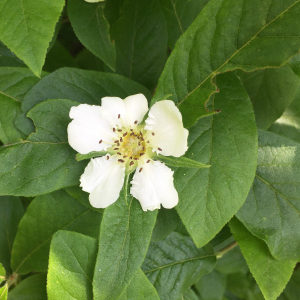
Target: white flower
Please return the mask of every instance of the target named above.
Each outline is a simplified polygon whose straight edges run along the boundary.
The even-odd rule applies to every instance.
[[[144,124],[140,124],[148,110],[147,100],[143,94],[136,94],[123,100],[116,97],[103,97],[101,106],[82,104],[76,107],[71,107],[70,116],[73,120],[68,127],[68,138],[70,146],[83,155],[90,152],[108,150],[110,154],[97,158],[91,159],[80,179],[82,189],[90,194],[89,199],[92,206],[99,208],[104,208],[115,202],[118,198],[124,182],[125,172],[136,171],[131,182],[130,192],[140,203],[144,211],[160,208],[161,203],[165,208],[173,208],[178,202],[178,195],[173,183],[173,171],[163,163],[153,160],[154,152],[167,156],[179,157],[186,152],[188,132],[183,126],[181,113],[172,101],[166,100],[155,103],[151,108]]]

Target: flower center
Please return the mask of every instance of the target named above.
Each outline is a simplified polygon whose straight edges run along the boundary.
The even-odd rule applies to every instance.
[[[111,149],[118,157],[118,162],[125,165],[127,169],[128,168],[132,170],[136,168],[141,160],[146,160],[146,162],[150,162],[149,158],[151,158],[152,154],[152,148],[150,142],[148,138],[148,132],[144,130],[144,126],[135,124],[134,128],[129,129],[125,127],[115,128],[112,130],[118,134],[118,139],[114,141],[114,143]]]

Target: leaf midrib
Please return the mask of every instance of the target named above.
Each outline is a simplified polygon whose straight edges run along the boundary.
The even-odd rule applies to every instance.
[[[241,47],[234,52],[224,63],[209,75],[203,80],[190,92],[176,105],[177,107],[181,105],[185,100],[187,98],[205,82],[211,77],[217,75],[220,69],[221,69],[237,54],[251,42],[256,38],[258,34],[262,32],[263,30],[280,17],[284,14],[290,9],[294,6],[299,3],[300,0],[298,0],[286,9],[272,20],[268,23],[265,24],[252,38]]]

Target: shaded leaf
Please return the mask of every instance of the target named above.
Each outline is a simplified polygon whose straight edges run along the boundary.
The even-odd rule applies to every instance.
[[[40,274],[36,274],[29,277],[28,277],[20,282],[16,287],[9,292],[8,297],[9,300],[47,300],[46,283],[47,278],[47,274],[46,273],[42,273]]]
[[[159,0],[150,0],[146,1],[134,0],[125,0],[122,9],[122,14],[118,20],[114,23],[111,30],[113,39],[115,40],[116,48],[116,72],[134,80],[142,84],[150,89],[154,88],[163,69],[167,56],[167,27],[165,19]]]
[[[270,132],[264,131],[259,131],[259,141],[258,160],[256,176],[246,201],[242,208],[238,211],[237,216],[250,232],[267,243],[271,253],[276,259],[285,260],[300,259],[299,253],[300,243],[300,233],[298,229],[300,225],[300,203],[299,199],[300,157],[300,149],[299,144]]]
[[[271,125],[275,121],[281,116],[294,98],[299,86],[300,81],[289,66],[287,65],[277,68],[260,70],[249,73],[238,71],[237,73],[252,102],[256,118],[256,121],[258,128],[267,130]]]
[[[185,237],[177,233],[173,232],[164,240],[152,243],[150,245],[147,255],[143,264],[142,269],[150,281],[156,289],[161,299],[177,299],[183,295],[187,288],[199,280],[201,276],[211,271],[216,263],[216,259],[212,247],[208,245],[208,246],[202,249],[198,249],[189,237]]]
[[[97,238],[99,233],[101,215],[83,206],[76,200],[70,196],[65,191],[61,190],[53,193],[36,197],[30,204],[19,225],[18,230],[13,247],[12,256],[12,269],[18,273],[23,274],[33,271],[41,272],[47,270],[50,242],[53,234],[59,230],[67,230],[74,231]]]
[[[18,225],[24,213],[24,209],[23,208],[22,203],[19,198],[15,197],[6,196],[2,196],[0,199],[0,246],[1,244],[0,251],[0,261],[8,273],[12,273],[10,265],[11,257],[11,253]]]

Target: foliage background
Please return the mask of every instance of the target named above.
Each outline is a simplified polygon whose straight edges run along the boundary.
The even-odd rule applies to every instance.
[[[300,300],[300,204],[299,200],[300,170],[300,91],[300,0],[108,0],[93,4],[80,0],[35,1],[31,0],[0,0],[0,246],[0,299],[122,299],[194,299],[210,300],[263,299]],[[162,99],[173,100],[182,113],[184,124],[189,130],[189,149],[184,156],[212,166],[206,169],[188,168],[174,168],[174,182],[180,201],[176,208],[144,213],[137,200],[128,195],[126,207],[123,190],[117,202],[104,210],[91,207],[86,193],[79,188],[79,179],[88,161],[76,161],[76,153],[67,143],[67,129],[70,107],[83,103],[100,105],[103,96],[124,97],[143,92],[151,105]]]

